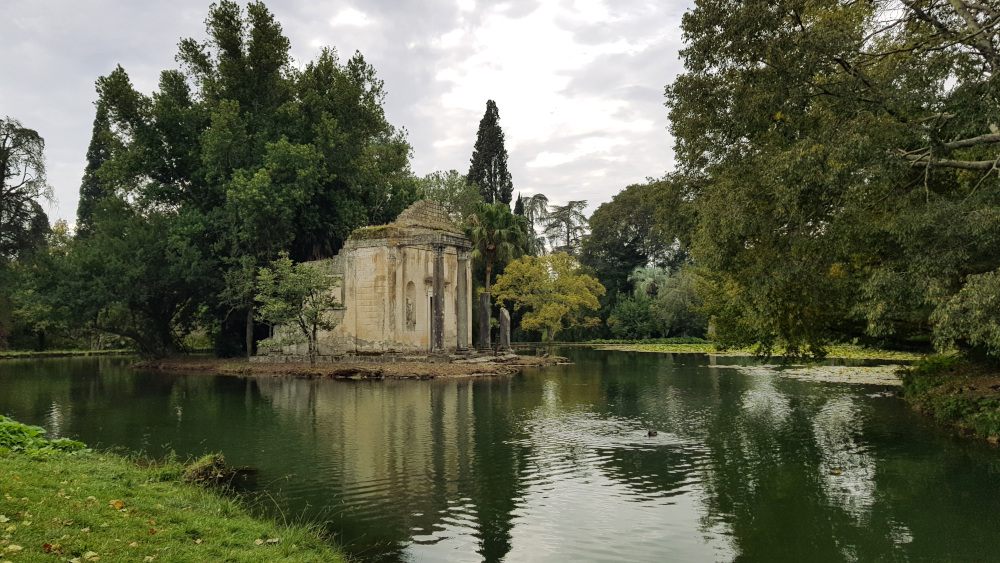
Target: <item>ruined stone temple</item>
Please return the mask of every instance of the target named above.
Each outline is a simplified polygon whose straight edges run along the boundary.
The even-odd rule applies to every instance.
[[[322,357],[362,354],[453,352],[468,349],[471,341],[472,290],[470,257],[471,243],[451,222],[442,206],[429,200],[420,200],[402,212],[394,222],[386,225],[360,228],[353,232],[338,255],[332,259],[309,263],[334,278],[333,290],[342,308],[330,313],[338,323],[334,330],[322,332],[318,340],[318,352]],[[262,360],[304,356],[309,352],[307,342],[279,345],[299,335],[290,327],[276,327],[273,337],[261,342],[258,354]]]

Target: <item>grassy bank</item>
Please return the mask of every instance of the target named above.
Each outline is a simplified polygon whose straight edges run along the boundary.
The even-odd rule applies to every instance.
[[[254,517],[239,502],[202,487],[184,482],[185,465],[173,462],[151,464],[116,455],[73,450],[78,443],[64,443],[62,447],[52,447],[35,436],[27,436],[8,419],[0,421],[0,562],[68,561],[75,562],[162,561],[303,562],[344,560],[341,554],[310,528],[283,524]]]
[[[903,375],[904,396],[909,403],[919,410],[933,416],[937,420],[955,425],[962,431],[986,438],[995,443],[1000,439],[1000,373],[995,369],[971,363],[955,355],[930,357],[920,362]]]
[[[754,348],[718,350],[712,342],[704,341],[699,343],[677,342],[649,342],[595,341],[591,343],[598,348],[629,351],[671,353],[698,353],[737,356],[754,356]],[[913,361],[922,359],[926,354],[875,349],[852,345],[835,345],[827,348],[827,358],[848,359],[868,359],[898,361]],[[782,351],[778,350],[775,355],[781,355]]]
[[[77,356],[84,357],[112,356],[136,354],[135,350],[119,349],[115,350],[57,350],[35,351],[26,351],[14,350],[0,351],[0,360],[7,359],[22,359],[39,358],[62,357],[73,357]]]

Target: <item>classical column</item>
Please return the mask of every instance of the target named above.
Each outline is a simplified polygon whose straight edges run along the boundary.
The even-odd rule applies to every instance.
[[[445,283],[444,274],[444,247],[438,244],[434,249],[433,288],[434,303],[432,333],[434,351],[442,351],[444,347],[444,298],[445,294],[444,287]]]
[[[468,338],[469,328],[469,318],[468,314],[469,304],[469,287],[467,278],[468,274],[468,253],[459,249],[457,256],[456,304],[457,330],[457,350],[466,350],[469,346]]]
[[[386,276],[387,286],[386,295],[388,299],[387,310],[382,311],[385,319],[384,325],[388,327],[388,335],[384,335],[389,343],[389,351],[395,351],[399,340],[399,335],[397,334],[398,318],[397,308],[398,296],[402,293],[402,289],[398,287],[398,279],[397,274],[399,250],[399,246],[387,245],[387,269]]]

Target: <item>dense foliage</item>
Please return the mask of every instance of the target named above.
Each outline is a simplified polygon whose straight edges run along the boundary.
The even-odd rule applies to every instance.
[[[634,288],[633,295],[619,294],[607,320],[610,331],[617,339],[638,340],[666,337],[699,337],[704,335],[708,326],[708,319],[702,311],[702,303],[697,290],[697,278],[691,266],[679,268],[672,272],[662,268],[649,266],[636,268],[628,278]]]
[[[16,259],[19,254],[38,246],[42,242],[48,230],[48,220],[40,205],[39,198],[50,196],[51,190],[46,181],[44,158],[44,139],[35,131],[25,127],[18,121],[6,116],[0,123],[0,264]]]
[[[1000,140],[1000,92],[997,81],[1000,13],[992,3],[967,0],[779,1],[700,0],[683,19],[685,72],[666,90],[680,173],[672,189],[697,219],[691,234],[693,255],[708,280],[707,310],[715,316],[719,338],[731,344],[759,344],[764,351],[779,345],[792,352],[819,352],[830,341],[860,336],[876,341],[900,341],[932,331],[938,343],[1000,354],[1000,336],[989,328],[998,316],[995,279],[1000,262],[1000,183],[996,165]]]
[[[446,172],[437,171],[430,173],[421,179],[422,194],[427,198],[441,204],[456,225],[463,225],[475,212],[478,205],[484,201],[477,185],[468,183],[466,177],[455,170],[450,170]]]
[[[479,203],[474,214],[470,216],[466,224],[466,235],[473,244],[472,258],[486,264],[485,293],[490,294],[493,263],[506,262],[523,254],[525,249],[527,228],[524,217],[514,215],[506,203],[498,202],[496,203]]]
[[[598,298],[605,293],[604,287],[593,277],[583,272],[579,263],[571,256],[563,252],[558,252],[540,257],[524,256],[509,263],[503,274],[498,277],[494,288],[498,302],[511,303],[515,310],[527,309],[521,321],[521,328],[543,332],[543,339],[551,341],[559,331],[577,326],[591,326],[600,322],[599,318],[586,316],[586,311],[596,311],[599,306]]]

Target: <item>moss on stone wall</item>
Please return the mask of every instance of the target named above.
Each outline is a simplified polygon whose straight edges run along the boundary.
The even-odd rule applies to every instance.
[[[397,238],[403,236],[403,229],[398,225],[394,223],[388,223],[390,224],[358,228],[351,234],[348,240],[353,240],[360,241],[382,239]]]

